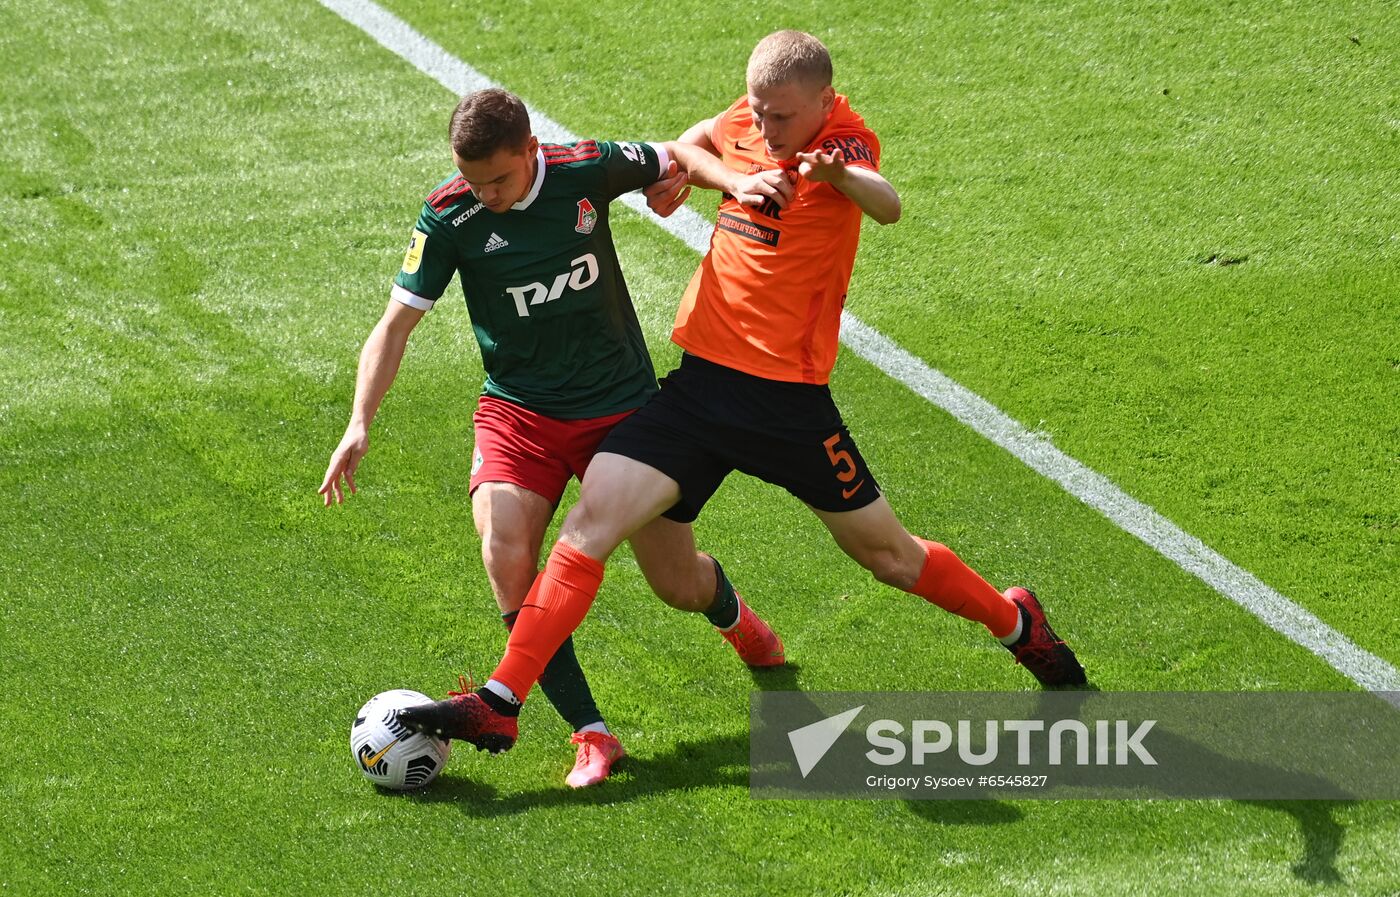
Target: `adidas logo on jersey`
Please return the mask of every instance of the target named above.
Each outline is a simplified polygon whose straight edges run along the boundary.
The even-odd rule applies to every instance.
[[[493,232],[490,236],[484,247],[484,251],[488,253],[509,246],[508,242],[497,234]]]

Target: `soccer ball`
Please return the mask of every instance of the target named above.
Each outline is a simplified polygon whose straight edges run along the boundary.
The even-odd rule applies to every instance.
[[[450,755],[450,741],[411,731],[398,720],[397,711],[402,708],[431,702],[431,698],[416,691],[401,689],[383,692],[374,696],[360,708],[353,723],[350,736],[350,747],[357,766],[365,777],[377,785],[394,790],[408,790],[424,787],[436,778]]]

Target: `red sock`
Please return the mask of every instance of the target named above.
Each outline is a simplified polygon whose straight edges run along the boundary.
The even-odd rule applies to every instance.
[[[1005,637],[1013,631],[1017,622],[1018,610],[1015,604],[1000,593],[967,565],[950,549],[939,543],[918,539],[926,551],[926,563],[912,592],[954,614],[984,624],[996,638]]]
[[[548,663],[562,644],[583,621],[600,588],[604,573],[604,565],[563,542],[556,542],[544,569],[537,577],[525,599],[510,635],[504,657],[491,677],[509,688],[522,703]]]

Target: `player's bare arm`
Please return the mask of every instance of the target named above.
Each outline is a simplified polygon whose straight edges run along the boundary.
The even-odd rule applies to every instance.
[[[893,186],[877,172],[866,168],[846,165],[843,152],[839,149],[830,154],[819,152],[795,154],[800,161],[799,173],[810,180],[830,183],[859,206],[865,214],[882,225],[895,223],[901,216],[901,201]]]
[[[690,194],[690,175],[685,168],[677,168],[673,159],[672,166],[662,178],[643,191],[649,208],[664,219],[685,203]],[[674,142],[698,147],[717,158],[720,153],[709,136],[714,129],[714,118],[700,120],[689,127]]]
[[[716,119],[712,117],[699,121],[690,127],[677,138],[677,142],[685,143],[697,146],[714,155],[718,156],[718,151],[711,139],[711,134]]]
[[[647,199],[649,208],[660,217],[668,217],[685,202],[690,194],[689,174],[677,165],[673,159],[664,176],[642,191]],[[676,142],[692,144],[718,156],[709,134],[715,120],[707,119],[696,123],[679,136]]]
[[[793,195],[794,189],[792,181],[787,172],[780,169],[771,169],[744,176],[727,166],[713,153],[697,145],[680,140],[666,143],[667,151],[687,173],[690,183],[703,188],[723,191],[735,197],[741,204],[756,207],[771,199],[781,208],[786,208]]]
[[[338,505],[343,502],[342,476],[352,495],[357,491],[353,475],[369,448],[368,429],[385,395],[395,379],[410,334],[425,312],[391,299],[383,315],[367,339],[361,352],[351,417],[341,441],[332,455],[323,482],[317,492],[324,497],[323,506],[329,506],[333,498]]]

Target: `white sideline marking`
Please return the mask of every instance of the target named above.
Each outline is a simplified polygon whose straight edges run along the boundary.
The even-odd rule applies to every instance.
[[[1004,449],[1137,538],[1248,611],[1271,628],[1325,660],[1331,666],[1367,691],[1400,692],[1400,670],[1361,648],[1333,628],[1191,536],[1150,507],[1129,496],[1107,479],[1037,436],[989,402],[947,377],[849,313],[842,314],[841,340],[851,351]],[[501,86],[454,56],[375,3],[364,0],[319,0],[322,4],[458,96],[480,89]],[[707,251],[711,226],[704,218],[684,206],[666,220],[648,214],[643,196],[630,192],[621,200],[701,254]],[[536,135],[549,142],[572,142],[581,138],[532,107],[530,113]]]

